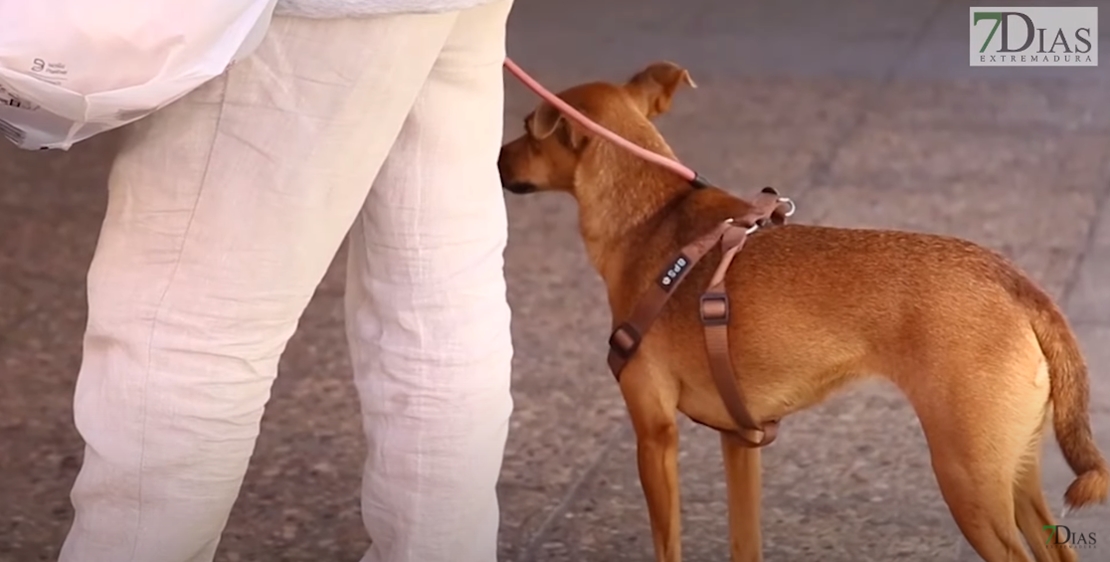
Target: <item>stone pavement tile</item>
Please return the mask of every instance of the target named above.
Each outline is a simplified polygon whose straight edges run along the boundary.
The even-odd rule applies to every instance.
[[[1075,285],[1066,304],[1066,310],[1070,319],[1074,322],[1104,325],[1110,325],[1110,285],[1107,281],[1110,277],[1110,206],[1104,203],[1096,220],[1090,243],[1083,256],[1080,269],[1075,279]]]
[[[686,134],[669,136],[670,143],[682,161],[715,184],[741,197],[750,197],[766,186],[774,187],[784,194],[797,195],[812,186],[813,170],[821,166],[834,151],[840,129],[833,125],[820,126],[813,125],[806,127],[764,127],[741,129],[727,137],[692,131]]]
[[[699,87],[678,91],[668,116],[658,119],[659,123],[677,123],[692,130],[729,137],[747,134],[749,128],[778,127],[796,127],[816,124],[820,126],[842,124],[855,120],[861,111],[868,108],[863,105],[880,83],[874,80],[857,79],[777,77],[740,78],[724,77],[711,74],[705,77],[691,75]]]
[[[4,329],[22,319],[23,313],[20,307],[24,299],[25,293],[23,288],[0,276],[0,333],[3,333]]]
[[[682,88],[676,94],[670,111],[654,121],[668,139],[676,135],[698,134],[701,138],[715,135],[731,138],[749,135],[752,129],[761,130],[777,127],[794,128],[816,125],[820,127],[845,124],[858,118],[873,90],[879,88],[880,82],[864,79],[850,79],[774,77],[746,78],[721,77],[711,74],[704,77],[691,73],[698,88]],[[540,98],[511,77],[507,77],[505,138],[514,138],[524,132],[523,120],[540,102]],[[648,63],[640,63],[617,72],[589,74],[567,72],[565,68],[554,72],[530,72],[546,87],[555,92],[586,82],[601,81],[620,84]]]
[[[1073,279],[1079,260],[1075,249],[1070,247],[1019,247],[1004,245],[996,249],[1002,254],[1012,261],[1016,266],[1036,281],[1049,296],[1057,301],[1057,306],[1064,308],[1063,299]]]
[[[969,65],[969,50],[967,37],[959,39],[939,39],[927,37],[916,46],[911,55],[896,64],[896,69],[893,75],[899,78],[960,79],[1019,80],[1029,79],[1038,80],[1055,80],[1073,82],[1097,82],[1103,79],[1104,65],[1100,60],[1100,67],[1069,68],[1065,67],[973,67]],[[964,12],[963,29],[967,29],[966,20],[969,16]]]
[[[682,41],[657,32],[623,32],[620,38],[599,47],[594,30],[569,26],[565,29],[529,32],[528,37],[509,42],[508,55],[530,73],[550,53],[557,52],[562,60],[572,60],[580,72],[622,74],[656,60],[671,60],[684,66],[696,75],[704,76],[715,72],[730,76],[798,76],[815,77],[840,76],[856,78],[882,79],[910,46],[909,37],[893,38],[863,38],[851,41],[839,41],[834,38],[811,38],[802,42],[785,30],[779,36],[763,37],[727,32],[700,34],[697,41]],[[605,49],[606,57],[595,56],[599,48]]]
[[[936,487],[920,426],[906,402],[889,385],[864,384],[786,421],[779,441],[764,453],[763,533],[766,559],[784,561],[820,560],[826,562],[950,559],[958,534]],[[630,430],[580,489],[573,503],[543,539],[537,561],[571,561],[596,562],[644,560],[651,558],[651,539],[645,505],[637,475],[634,440]],[[716,434],[682,421],[679,465],[684,517],[684,559],[698,562],[727,559],[726,495]]]
[[[54,560],[72,516],[68,495],[82,456],[82,445],[74,427],[71,406],[73,387],[80,362],[81,338],[85,321],[84,290],[69,286],[40,287],[35,297],[43,306],[34,317],[24,320],[17,329],[8,331],[0,342],[0,429],[0,497],[4,498],[0,513],[0,562],[18,562],[37,560]]]
[[[1078,326],[1075,330],[1090,370],[1091,392],[1091,414],[1096,417],[1093,421],[1096,440],[1106,456],[1110,459],[1110,326]]]
[[[18,149],[6,141],[0,143],[0,204],[37,208],[56,207],[102,208],[107,197],[105,186],[112,155],[117,151],[119,140],[119,132],[109,132],[78,144],[68,151],[29,151]]]
[[[527,68],[535,61],[551,59],[551,53],[583,70],[617,69],[664,57],[689,65],[692,71],[718,72],[732,75],[883,76],[909,47],[917,30],[923,26],[938,2],[868,0],[843,4],[833,10],[815,9],[813,3],[804,0],[772,3],[741,2],[721,3],[708,0],[680,3],[587,2],[577,0],[557,3],[520,3],[510,20],[508,54]],[[520,25],[526,21],[545,21],[544,27]],[[605,57],[596,56],[603,49]]]
[[[91,262],[103,216],[103,210],[71,207],[47,207],[22,209],[15,207],[0,205],[0,271],[12,271],[20,275],[28,274],[65,283],[83,283]]]
[[[1096,194],[1079,191],[1061,192],[1052,197],[1035,187],[1002,189],[998,188],[980,189],[948,184],[934,191],[918,190],[884,190],[863,184],[838,187],[817,188],[798,199],[799,213],[795,222],[854,228],[890,228],[957,236],[979,243],[1007,257],[1034,279],[1054,298],[1061,298],[1071,279],[1093,218]],[[1039,214],[1030,214],[1029,207],[1038,208]]]
[[[808,187],[813,172],[832,156],[844,133],[862,114],[869,93],[876,87],[874,82],[865,80],[770,80],[761,85],[754,81],[714,81],[703,84],[681,101],[676,98],[674,111],[656,124],[683,161],[716,183],[741,195],[749,195],[764,186],[773,186],[784,192],[795,193]]]
[[[910,0],[870,0],[841,3],[834,10],[811,0],[790,0],[771,3],[757,2],[738,2],[727,8],[718,3],[702,0],[703,9],[699,14],[698,29],[709,32],[734,33],[762,37],[790,36],[796,40],[835,39],[846,42],[870,38],[903,39],[919,30],[926,18],[941,2]],[[689,11],[689,3],[672,7]]]
[[[971,7],[986,6],[992,5],[976,0],[949,0],[944,3],[944,9],[938,16],[938,25],[933,26],[934,36],[954,39],[969,39],[969,11]],[[1066,6],[1092,6],[1099,7],[1100,23],[1106,20],[1106,11],[1110,8],[1110,0],[1059,0],[1049,3],[1038,0],[1009,0],[1003,4],[995,4],[1009,7]],[[1104,26],[1100,26],[1100,36],[1107,32]],[[959,23],[963,26],[957,25],[950,25]]]
[[[3,340],[9,328],[29,315],[38,303],[29,297],[27,288],[20,284],[13,275],[6,275],[7,270],[0,270],[0,341]]]
[[[826,9],[811,0],[782,0],[773,3],[757,2],[738,2],[723,4],[709,0],[693,0],[680,4],[664,2],[650,3],[611,2],[605,3],[592,3],[587,0],[568,0],[562,3],[524,2],[514,6],[513,21],[544,22],[551,27],[550,31],[589,26],[591,31],[596,30],[595,43],[618,32],[620,36],[637,32],[667,34],[733,33],[748,36],[768,37],[782,34],[795,37],[849,40],[865,38],[901,38],[921,27],[920,18],[930,12],[940,2],[911,0],[863,0],[842,3],[835,9]],[[522,39],[525,33],[540,30],[510,25],[510,29],[519,32]]]
[[[1110,249],[1110,206],[1104,203],[1100,209],[1099,215],[1096,221],[1096,225],[1091,242],[1094,249]],[[1107,158],[1103,168],[1106,180],[1105,183],[1110,191],[1110,158]]]
[[[799,208],[813,214],[815,223],[831,226],[906,229],[958,236],[999,249],[1005,247],[1043,247],[1066,248],[1079,252],[1097,212],[1098,193],[1079,189],[1050,191],[1037,184],[1016,184],[1001,186],[960,183],[938,183],[931,189],[896,190],[884,189],[885,184],[862,180],[812,190],[798,201]]]
[[[897,80],[887,85],[877,97],[866,121],[870,126],[913,129],[951,128],[982,131],[1013,131],[1015,136],[1041,136],[1046,133],[1105,131],[1110,129],[1110,109],[1104,100],[1110,97],[1110,80],[1100,83],[1077,82],[1062,89],[1059,81],[1045,80],[1003,81],[981,78],[939,81],[921,80]]]
[[[1079,271],[1075,279],[1075,283],[1065,307],[1070,321],[1080,323],[1110,325],[1110,264],[1110,247],[1100,247],[1096,246],[1089,249],[1083,257]]]
[[[18,274],[10,269],[0,268],[0,355],[6,342],[14,338],[21,332],[23,323],[32,320],[41,315],[56,314],[56,310],[63,307],[84,310],[86,303],[84,287],[67,283],[57,283],[47,279]]]
[[[984,132],[965,130],[905,127],[866,126],[856,132],[839,151],[829,170],[829,183],[836,183],[843,178],[863,178],[887,188],[924,187],[932,189],[943,183],[962,183],[969,189],[1034,185],[1047,193],[1076,189],[1096,190],[1102,188],[1107,177],[1107,160],[1110,155],[1110,137],[1099,133],[1017,135],[1000,132]]]
[[[963,0],[952,2],[946,2],[910,56],[897,64],[898,75],[905,77],[997,79],[1055,79],[1068,81],[1079,80],[1100,80],[1106,77],[1105,65],[1100,60],[1100,66],[1079,68],[1055,67],[971,67],[969,63],[970,55],[970,6],[991,5],[975,0]],[[1110,3],[1105,0],[1065,0],[1051,3],[1035,0],[1016,0],[1005,2],[1004,6],[1098,6],[1102,22],[1105,29],[1106,14],[1110,12]],[[1100,35],[1106,31],[1100,30]]]

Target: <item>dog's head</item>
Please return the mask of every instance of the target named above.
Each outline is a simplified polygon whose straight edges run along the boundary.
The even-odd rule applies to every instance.
[[[582,179],[594,180],[612,164],[606,157],[613,152],[598,151],[599,139],[545,101],[524,119],[525,133],[502,147],[498,162],[503,188],[518,194],[540,191],[560,191],[574,194]],[[697,87],[686,70],[670,62],[657,62],[640,71],[627,82],[620,85],[602,82],[584,84],[559,92],[559,97],[584,115],[617,134],[641,146],[670,153],[650,120],[670,109],[673,95],[681,84]]]

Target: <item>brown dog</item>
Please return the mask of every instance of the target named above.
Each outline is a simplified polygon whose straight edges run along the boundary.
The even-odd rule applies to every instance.
[[[1067,490],[1066,503],[1073,508],[1106,500],[1110,472],[1092,437],[1088,413],[1088,374],[1077,343],[1063,315],[1043,291],[1002,257],[972,243],[947,237],[905,232],[784,225],[754,232],[729,270],[726,282],[732,320],[728,329],[732,363],[754,420],[776,420],[818,403],[838,388],[869,376],[883,376],[902,389],[921,421],[942,495],[967,540],[987,562],[1030,561],[1020,541],[1023,535],[1037,561],[1075,561],[1073,549],[1046,547],[1043,526],[1055,524],[1040,487],[1040,449],[1045,422],[1051,418],[1062,453],[1078,477]],[[546,103],[525,118],[526,134],[504,146],[498,161],[503,184],[510,192],[560,191],[572,194],[578,202],[581,230],[591,262],[607,284],[614,328],[626,318],[679,248],[729,218],[746,215],[753,205],[716,188],[694,189],[687,181],[586,132]],[[657,561],[681,560],[676,412],[722,430],[737,430],[711,378],[697,300],[721,255],[716,249],[688,273],[623,371],[619,384],[636,432],[640,480],[647,500]],[[560,92],[559,97],[605,127],[654,152],[673,157],[673,153],[649,119],[667,111],[677,87],[694,84],[685,70],[670,63],[655,63],[624,84],[589,83]],[[721,432],[728,491],[731,558],[734,562],[760,560],[760,452]]]

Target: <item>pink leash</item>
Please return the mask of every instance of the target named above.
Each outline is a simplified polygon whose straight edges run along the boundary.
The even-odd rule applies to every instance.
[[[581,125],[596,134],[614,143],[641,158],[670,170],[689,181],[696,187],[704,187],[709,184],[690,168],[674,160],[647,150],[629,141],[596,123],[559,98],[541,85],[510,59],[506,58],[503,65],[527,87],[542,98]]]

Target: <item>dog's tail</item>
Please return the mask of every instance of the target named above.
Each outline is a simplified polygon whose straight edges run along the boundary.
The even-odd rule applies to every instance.
[[[1021,275],[1017,295],[1029,310],[1032,327],[1047,362],[1050,380],[1050,397],[1053,407],[1053,420],[1056,439],[1067,462],[1077,477],[1064,493],[1067,507],[1076,508],[1106,501],[1110,487],[1110,468],[1098,449],[1093,437],[1088,410],[1089,406],[1089,375],[1078,342],[1065,317],[1049,296]]]

